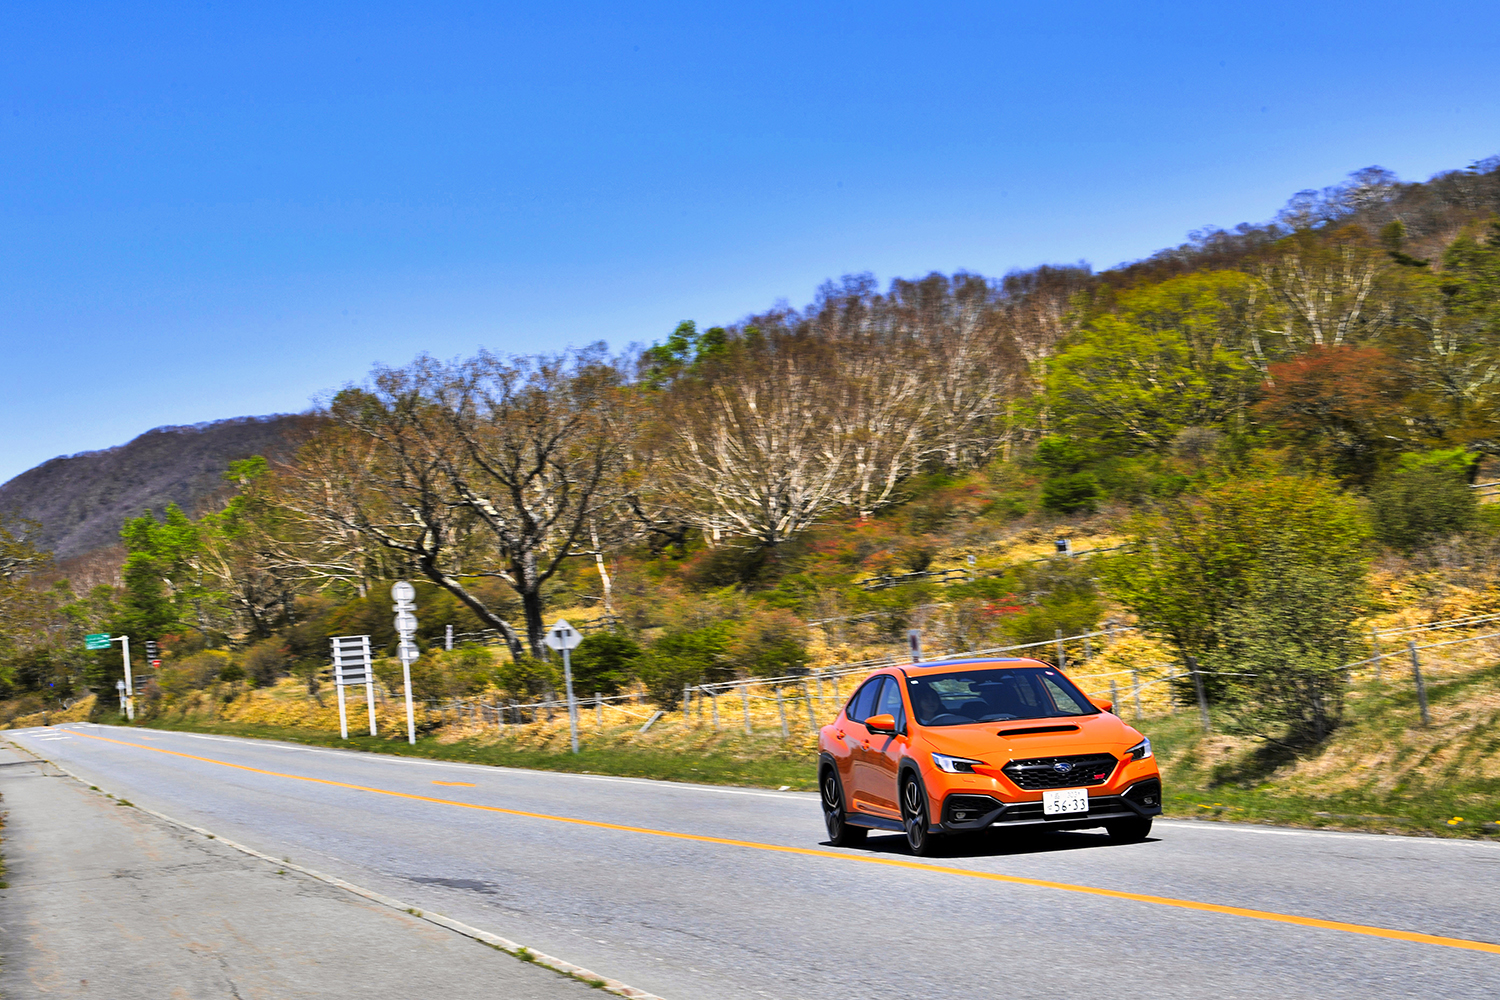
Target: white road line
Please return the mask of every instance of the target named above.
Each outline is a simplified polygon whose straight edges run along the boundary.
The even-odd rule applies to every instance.
[[[425,767],[455,769],[490,775],[502,774],[532,778],[568,779],[640,785],[663,790],[777,799],[801,805],[818,795],[813,792],[777,792],[730,788],[638,778],[533,770],[522,768],[428,760],[406,756],[374,754],[366,751],[315,748],[264,741],[255,741],[188,733],[172,733],[181,736],[234,744],[250,748],[260,746],[286,750],[337,755],[364,762],[397,762]],[[1371,841],[1380,840],[1392,843],[1434,845],[1500,850],[1500,844],[1473,840],[1351,832],[1347,833],[1190,820],[1159,819],[1156,824],[1182,830],[1242,833],[1274,836]]]
[[[1339,832],[1277,827],[1266,827],[1193,820],[1168,820],[1158,819],[1156,823],[1176,829],[1199,831],[1230,832],[1261,835],[1368,841],[1379,840],[1391,843],[1465,847],[1471,847],[1489,850],[1500,850],[1500,843],[1452,838],[1442,838],[1351,832]]]

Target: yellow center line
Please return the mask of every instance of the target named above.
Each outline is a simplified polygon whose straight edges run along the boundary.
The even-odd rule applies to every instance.
[[[1388,939],[1500,954],[1500,944],[1238,907],[916,862],[897,858],[845,853],[667,831],[458,801],[314,777],[284,773],[76,731],[84,737],[264,775],[485,812],[695,842],[752,849],[767,852],[859,862],[1130,901]]]

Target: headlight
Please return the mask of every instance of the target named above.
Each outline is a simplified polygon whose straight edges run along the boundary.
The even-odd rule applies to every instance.
[[[1148,758],[1153,756],[1152,746],[1149,738],[1143,738],[1140,742],[1131,748],[1128,752],[1130,759],[1137,760]]]
[[[934,763],[940,770],[950,773],[974,773],[974,766],[983,764],[983,761],[934,753],[930,755]]]

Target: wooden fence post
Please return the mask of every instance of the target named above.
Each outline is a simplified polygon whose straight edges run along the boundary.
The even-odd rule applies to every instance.
[[[789,738],[789,729],[786,717],[783,695],[779,686],[774,687],[781,727],[784,738]]]
[[[810,688],[804,679],[802,686],[809,724],[809,730],[812,732],[817,732],[818,728],[816,723]]]
[[[1132,696],[1134,704],[1134,718],[1139,721],[1142,717],[1142,711],[1140,699],[1140,690],[1138,670],[1134,668],[1131,669],[1132,683]]]
[[[1416,687],[1421,723],[1422,727],[1427,727],[1430,722],[1427,697],[1424,680],[1421,673],[1418,650],[1415,642],[1409,639],[1408,646],[1411,661],[1413,675]]]
[[[1199,708],[1201,728],[1204,735],[1212,732],[1207,700],[1201,673],[1194,657],[1185,653],[1184,655],[1192,675]]]
[[[1060,670],[1065,668],[1065,657],[1063,640],[1061,627],[1055,629],[1057,667]]]
[[[691,695],[691,687],[685,686],[682,693],[682,710],[685,727],[690,725]]]
[[[1382,673],[1383,657],[1381,653],[1380,646],[1378,629],[1372,625],[1372,652],[1374,657],[1375,675],[1376,684],[1382,683]]]
[[[1112,707],[1112,711],[1117,717],[1120,713],[1120,707],[1118,703],[1119,699],[1117,684],[1114,678],[1110,678],[1110,687]]]
[[[601,693],[596,691],[594,697],[596,712],[596,727],[602,730],[603,724],[603,703]]]

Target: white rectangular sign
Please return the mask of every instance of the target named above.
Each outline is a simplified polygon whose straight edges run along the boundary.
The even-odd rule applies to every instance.
[[[332,661],[340,715],[341,738],[348,739],[347,719],[344,687],[360,685],[365,685],[370,729],[371,736],[377,735],[374,695],[374,678],[371,660],[369,635],[331,637]]]

